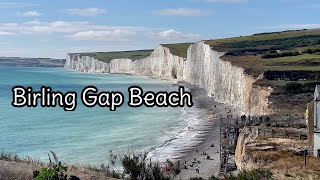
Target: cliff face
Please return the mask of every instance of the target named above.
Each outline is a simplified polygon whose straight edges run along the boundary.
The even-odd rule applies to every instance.
[[[255,166],[253,162],[249,160],[252,158],[246,152],[246,145],[253,142],[257,139],[258,135],[258,128],[256,127],[245,127],[240,134],[238,138],[235,155],[235,162],[237,166],[238,170],[249,170],[254,169]]]
[[[68,54],[66,60],[66,62],[64,66],[65,69],[70,69],[79,71],[84,72],[89,72],[106,73],[110,72],[109,68],[109,64],[103,62],[87,56],[82,56],[78,54]]]
[[[214,97],[216,101],[234,106],[240,108],[244,113],[254,115],[260,115],[269,114],[267,98],[271,92],[267,90],[257,87],[253,87],[253,83],[257,80],[244,74],[244,69],[234,66],[229,62],[221,60],[220,58],[224,53],[214,51],[207,45],[203,43],[198,43],[190,46],[188,50],[188,57],[184,72],[184,77],[187,82],[204,87],[207,91],[209,96]]]
[[[155,76],[161,79],[166,79],[184,81],[194,85],[198,85],[206,89],[208,93],[208,95],[214,97],[216,101],[232,105],[241,109],[244,113],[254,115],[262,115],[269,114],[268,103],[267,97],[271,94],[270,90],[259,87],[254,87],[253,83],[257,80],[244,74],[244,69],[234,66],[229,62],[221,60],[220,58],[224,53],[214,51],[206,44],[202,42],[199,42],[190,46],[187,53],[187,59],[173,55],[168,48],[159,45],[152,53],[151,55],[143,59],[133,61],[130,59],[114,59],[109,63],[105,63],[86,56],[74,55],[68,54],[67,61],[65,65],[65,69],[72,69],[84,72],[126,73],[136,75],[142,75]]]
[[[150,56],[143,59],[134,61],[132,64],[132,74],[139,75],[150,75],[155,76],[160,78],[169,79],[184,80],[183,77],[183,73],[185,61],[187,59],[171,54],[169,49],[165,47],[161,46],[158,46],[152,53]]]

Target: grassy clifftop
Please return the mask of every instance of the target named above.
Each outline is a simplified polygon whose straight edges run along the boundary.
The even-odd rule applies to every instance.
[[[162,46],[169,48],[171,53],[174,55],[179,56],[185,58],[187,58],[187,51],[189,47],[192,43],[180,43],[176,44],[162,44]]]
[[[99,52],[85,53],[81,53],[82,56],[88,56],[108,63],[113,59],[121,59],[126,58],[134,60],[142,59],[148,56],[152,53],[153,50],[137,50],[135,51],[126,51],[108,52]]]
[[[244,36],[233,38],[222,39],[206,41],[214,50],[226,52],[226,55],[221,58],[227,61],[229,61],[236,66],[243,67],[249,75],[256,77],[266,71],[320,71],[320,48],[320,29],[315,30],[302,30],[278,32],[256,34],[251,36]]]
[[[311,100],[315,86],[320,80],[320,29],[312,30],[300,30],[279,32],[263,33],[250,36],[244,36],[232,38],[205,41],[213,50],[227,52],[221,58],[232,63],[233,65],[244,68],[245,72],[249,75],[256,77],[263,74],[263,79],[257,81],[255,84],[267,87],[271,86],[274,90],[268,100],[272,103],[271,108],[275,110],[275,113],[284,115],[289,114],[294,114],[300,117],[305,110],[305,104]]]
[[[153,50],[136,50],[134,51],[126,51],[106,52],[97,52],[83,53],[79,53],[83,56],[88,56],[99,60],[105,62],[109,63],[112,59],[121,59],[126,58],[134,60],[137,60],[142,59],[150,55],[152,55],[151,54]],[[192,43],[180,43],[176,44],[162,44],[162,46],[169,48],[171,53],[177,56],[183,57],[186,58],[187,56],[187,50],[191,44]]]

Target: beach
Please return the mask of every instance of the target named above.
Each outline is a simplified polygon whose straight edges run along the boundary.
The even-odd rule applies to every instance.
[[[189,179],[192,177],[197,177],[208,178],[212,176],[217,176],[219,173],[220,155],[219,151],[220,131],[220,117],[226,117],[229,111],[234,115],[238,110],[229,106],[225,104],[218,103],[212,98],[208,96],[206,90],[200,87],[184,83],[180,83],[178,84],[188,88],[192,94],[193,101],[200,114],[198,118],[205,119],[206,122],[195,128],[191,128],[190,132],[194,131],[198,133],[194,138],[198,140],[198,143],[194,143],[193,145],[186,147],[181,147],[182,150],[180,152],[182,156],[169,160],[176,164],[179,164],[181,171],[174,179]],[[198,174],[196,169],[199,170]]]

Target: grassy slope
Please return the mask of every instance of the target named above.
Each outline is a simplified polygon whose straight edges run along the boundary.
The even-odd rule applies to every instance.
[[[290,57],[284,57],[268,59],[262,57],[264,54],[273,50],[279,50],[283,51],[288,50],[294,50],[301,51],[310,47],[320,46],[320,30],[309,30],[291,31],[259,34],[250,36],[245,36],[233,38],[222,39],[206,41],[214,50],[228,52],[221,58],[228,61],[237,66],[243,67],[247,73],[255,77],[268,70],[277,71],[283,71],[300,70],[304,71],[308,70],[313,71],[320,71],[320,66],[315,66],[320,60],[320,55],[312,55],[306,54]]]
[[[182,58],[187,58],[187,50],[192,43],[179,43],[177,44],[162,44],[162,46],[169,48],[171,53],[177,56],[184,57]]]
[[[250,36],[243,36],[231,38],[220,39],[207,41],[208,44],[213,45],[221,44],[232,43],[248,41],[261,41],[277,39],[292,38],[296,37],[309,35],[313,35],[317,36],[320,35],[320,30],[318,29],[315,29],[311,30],[305,30],[287,31],[279,32],[263,33],[257,34]]]
[[[136,51],[127,51],[109,52],[101,52],[85,53],[81,53],[81,55],[85,56],[89,56],[94,58],[105,62],[109,62],[113,59],[128,58],[134,60],[136,60],[144,58],[150,55],[153,50],[138,50]]]
[[[48,167],[48,164],[44,163],[39,160],[30,158],[30,157],[23,158],[11,153],[1,152],[0,153],[0,179],[32,179],[32,175],[33,171],[37,170],[41,170],[41,168]],[[67,164],[68,168],[67,175],[74,175],[82,179],[86,179],[103,180],[107,179],[114,180],[114,178],[110,178],[110,176],[107,176],[106,172],[98,168],[87,165],[77,165]]]
[[[298,79],[306,79],[301,77],[308,74],[312,74],[304,81],[299,81],[299,83],[304,84],[310,82],[319,81],[320,65],[320,53],[309,54],[305,52],[306,49],[315,47],[319,49],[320,45],[320,29],[316,29],[314,30],[305,30],[269,33],[258,34],[250,36],[213,40],[206,41],[206,43],[210,45],[213,50],[225,52],[227,53],[221,59],[231,62],[233,65],[244,68],[246,73],[254,77],[257,77],[261,74],[267,72],[272,72],[279,77],[286,76],[290,74]],[[311,100],[313,95],[313,92],[308,92],[292,94],[287,94],[284,87],[287,83],[298,82],[293,80],[288,81],[263,78],[263,79],[256,82],[257,85],[264,86],[271,86],[275,89],[269,98],[271,103],[270,108],[275,110],[275,114],[279,115],[282,114],[284,119],[287,114],[302,115],[305,110],[305,104]],[[263,55],[276,50],[285,51],[298,51],[301,55],[272,58],[263,58]]]
[[[128,58],[134,60],[142,59],[150,55],[151,54],[153,50],[138,50],[134,51],[128,51],[108,52],[99,52],[85,53],[81,53],[81,55],[85,56],[89,56],[102,61],[110,63],[109,62],[113,59],[117,59]],[[163,46],[169,48],[171,53],[178,56],[186,58],[187,56],[187,50],[191,43],[179,43],[175,44],[163,44]]]

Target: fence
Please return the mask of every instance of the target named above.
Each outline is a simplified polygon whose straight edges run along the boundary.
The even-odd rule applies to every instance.
[[[294,139],[303,140],[307,140],[308,138],[307,134],[302,132],[295,132],[291,130],[288,128],[259,128],[259,134],[258,132],[259,137],[268,138],[285,138]]]

